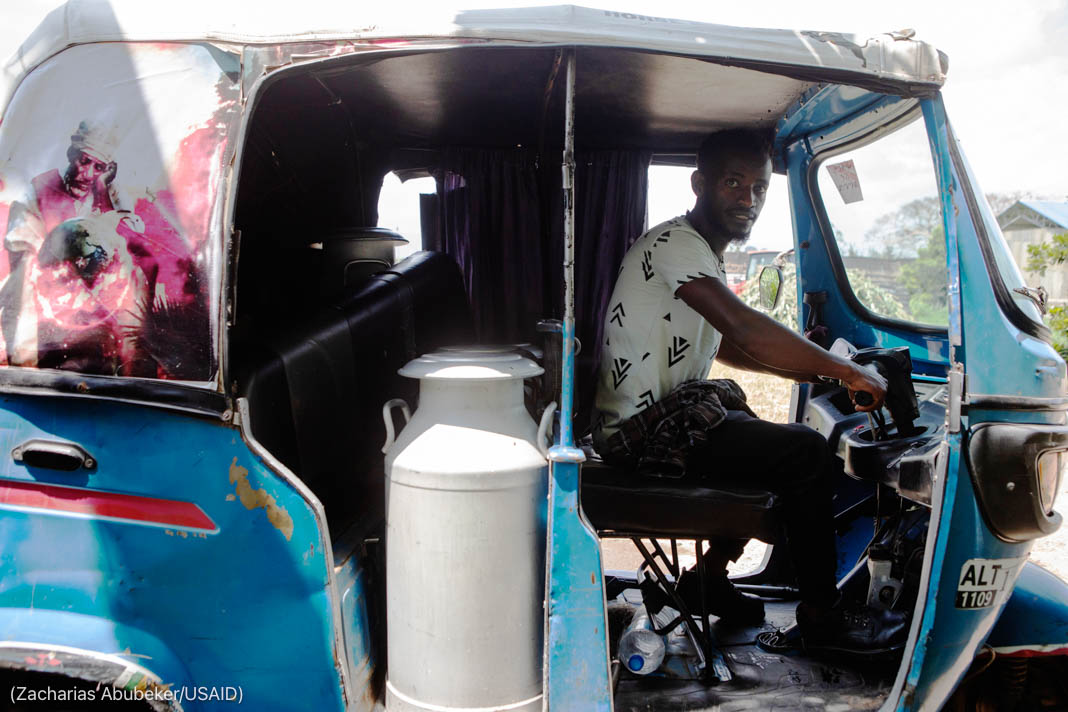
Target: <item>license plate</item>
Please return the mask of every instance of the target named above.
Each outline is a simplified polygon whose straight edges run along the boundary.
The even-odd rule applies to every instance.
[[[1009,558],[1007,559],[972,559],[965,562],[961,569],[955,600],[955,607],[961,609],[975,609],[986,608],[1002,602],[1008,595],[1025,560],[1024,558]]]

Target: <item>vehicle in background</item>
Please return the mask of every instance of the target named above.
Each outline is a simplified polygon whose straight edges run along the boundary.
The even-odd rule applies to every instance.
[[[736,295],[741,293],[749,281],[757,277],[764,266],[772,263],[780,251],[776,250],[754,250],[743,253],[746,258],[740,274],[732,271],[727,272],[729,286]],[[731,265],[729,256],[734,256],[737,261],[737,254],[729,251],[725,255],[728,270]]]

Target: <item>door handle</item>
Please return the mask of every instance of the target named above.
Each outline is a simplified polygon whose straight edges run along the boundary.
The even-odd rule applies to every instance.
[[[14,461],[28,466],[63,471],[72,472],[80,469],[93,470],[96,466],[96,460],[87,452],[77,444],[50,440],[33,439],[16,446],[11,453]]]

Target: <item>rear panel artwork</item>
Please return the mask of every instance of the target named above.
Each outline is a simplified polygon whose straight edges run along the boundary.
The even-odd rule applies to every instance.
[[[203,45],[83,45],[61,53],[30,74],[17,91],[0,130],[0,231],[3,235],[0,268],[0,363],[14,366],[63,369],[85,373],[199,381],[212,380],[216,370],[211,323],[217,299],[210,286],[218,264],[217,250],[209,238],[219,203],[219,182],[229,125],[235,116],[237,58]]]

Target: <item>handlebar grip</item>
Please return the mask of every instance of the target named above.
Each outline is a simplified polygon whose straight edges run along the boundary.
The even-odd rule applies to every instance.
[[[870,405],[874,402],[874,398],[870,393],[863,391],[857,391],[855,395],[855,403],[859,406],[866,406]]]

